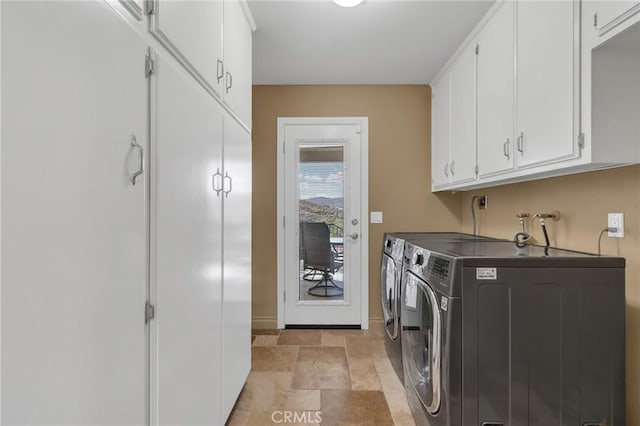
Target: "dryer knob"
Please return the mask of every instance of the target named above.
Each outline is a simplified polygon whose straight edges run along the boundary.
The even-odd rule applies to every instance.
[[[392,244],[392,242],[389,238],[386,242],[386,246],[387,248],[391,248]]]
[[[424,261],[424,255],[422,254],[417,254],[415,261],[415,264],[418,265],[423,265]]]

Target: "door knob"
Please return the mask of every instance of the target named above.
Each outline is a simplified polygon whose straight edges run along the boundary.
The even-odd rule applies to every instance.
[[[354,232],[352,233],[347,236],[354,240],[358,239],[359,235],[357,232]]]

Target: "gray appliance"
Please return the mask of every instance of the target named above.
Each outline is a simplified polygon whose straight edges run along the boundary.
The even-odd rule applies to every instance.
[[[528,245],[520,248],[512,242],[426,242],[405,244],[405,272],[402,283],[401,330],[405,383],[410,407],[418,425],[443,426],[513,426],[528,425],[623,426],[625,422],[625,318],[624,259]]]
[[[452,232],[424,232],[406,233],[388,233],[384,234],[380,279],[380,297],[386,336],[385,343],[386,349],[394,369],[400,380],[405,380],[402,368],[402,354],[400,332],[400,287],[402,276],[405,241],[425,241],[434,242],[478,240],[488,240],[488,237]]]

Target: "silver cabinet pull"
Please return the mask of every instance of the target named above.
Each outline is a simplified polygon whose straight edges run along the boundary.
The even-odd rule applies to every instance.
[[[138,150],[140,155],[139,162],[139,167],[137,171],[132,175],[131,180],[131,184],[135,187],[137,178],[144,173],[144,148],[137,143],[136,136],[132,134],[131,139],[131,150]]]
[[[524,133],[522,132],[518,138],[517,141],[517,149],[522,155],[524,151],[523,138],[524,140]]]
[[[454,176],[455,175],[454,168],[455,161],[452,161],[450,167],[450,171],[452,176]]]
[[[229,93],[229,91],[232,87],[233,83],[232,78],[232,74],[228,72],[226,72],[226,93]]]
[[[216,195],[219,197],[223,189],[223,176],[218,167],[217,172],[212,175],[212,188],[215,193],[216,191]]]
[[[510,141],[508,137],[503,145],[503,152],[504,156],[508,159],[510,158],[510,151],[509,149]]]
[[[448,168],[449,164],[447,164],[449,163],[445,164],[444,169],[444,173],[446,177],[449,177]]]
[[[217,82],[220,83],[220,81],[224,76],[224,66],[222,60],[218,59],[217,62]]]
[[[352,232],[354,233],[348,234],[348,237],[354,240],[357,240],[359,236],[360,235],[356,232]]]
[[[232,179],[228,174],[228,172],[225,172],[225,175],[223,179],[223,187],[225,186],[224,183],[226,183],[228,180],[228,189],[225,189],[224,191],[225,197],[228,197],[230,192],[232,191]]]

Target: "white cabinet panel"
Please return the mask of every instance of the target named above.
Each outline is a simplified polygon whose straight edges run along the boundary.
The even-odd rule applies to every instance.
[[[573,157],[576,151],[575,116],[576,85],[574,63],[576,63],[575,23],[574,8],[578,6],[572,1],[519,1],[517,5],[517,145],[516,161],[519,166],[528,166]]]
[[[138,425],[147,423],[145,332],[143,313],[146,289],[145,173],[133,187],[130,178],[138,166],[140,151],[130,147],[131,134],[147,152],[147,82],[143,74],[146,46],[141,37],[103,2],[2,2],[2,402],[2,424],[107,424]]]
[[[622,1],[610,0],[608,1],[598,1],[594,2],[595,9],[594,13],[598,16],[594,16],[594,25],[600,34],[609,30],[616,26],[620,22],[617,22],[618,18],[623,18],[633,10],[637,14],[640,10],[636,10],[640,4],[640,1]]]
[[[449,170],[453,184],[475,180],[476,154],[476,58],[474,45],[468,45],[456,60],[451,69],[451,158]]]
[[[224,101],[250,129],[251,126],[252,70],[252,33],[239,0],[226,0],[224,4],[224,56],[225,82]]]
[[[251,366],[251,224],[251,135],[232,118],[226,118],[224,124],[224,168],[229,177],[225,179],[225,195],[223,207],[224,215],[223,248],[223,339],[222,343],[223,353],[223,421],[229,415],[242,388]]]
[[[155,394],[157,423],[170,425],[181,424],[221,424],[221,324],[222,314],[221,297],[222,197],[217,195],[213,188],[213,176],[218,168],[222,169],[222,137],[223,115],[215,100],[181,70],[160,56],[157,62],[155,81],[157,85],[152,103],[157,109],[155,117],[155,149],[153,153],[152,231],[152,282],[157,314],[154,324],[155,360],[156,383],[152,390]]]
[[[451,136],[451,96],[450,87],[451,79],[448,71],[436,82],[432,85],[432,156],[431,160],[432,168],[432,186],[436,188],[450,183],[449,167],[449,163]]]
[[[204,1],[186,0],[182,1],[168,0],[154,0],[154,12],[151,16],[151,31],[166,48],[197,78],[210,90],[221,97],[223,89],[222,34],[223,2],[218,0]]]
[[[478,84],[477,117],[477,149],[479,172],[480,177],[488,176],[513,169],[514,159],[514,80],[514,3],[510,1],[503,5],[481,31],[477,39],[479,46],[477,73]]]

